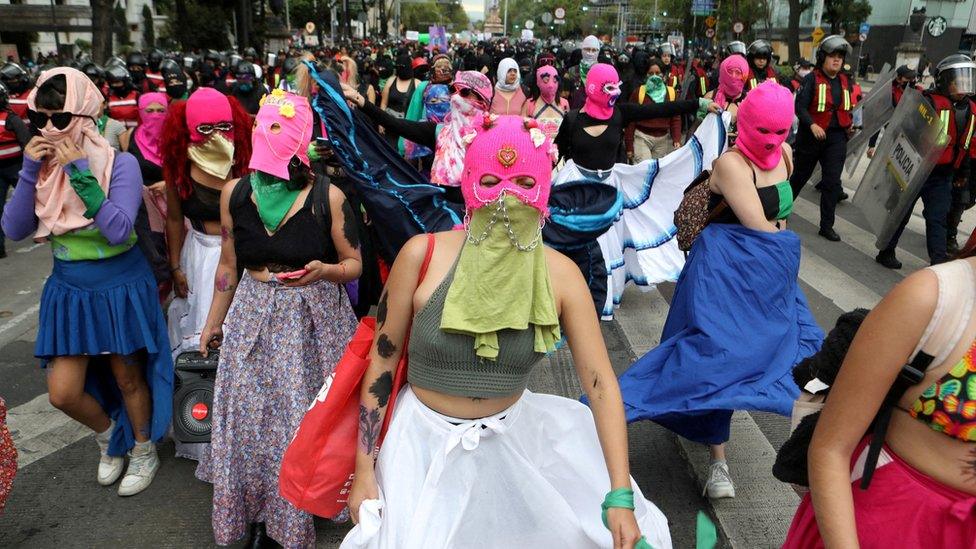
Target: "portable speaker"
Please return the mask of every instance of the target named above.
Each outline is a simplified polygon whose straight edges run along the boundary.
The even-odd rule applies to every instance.
[[[173,427],[174,437],[178,442],[189,443],[209,442],[211,435],[212,406],[216,371],[218,362],[218,353],[212,350],[207,357],[203,357],[199,351],[188,351],[177,356],[175,368],[173,412]]]

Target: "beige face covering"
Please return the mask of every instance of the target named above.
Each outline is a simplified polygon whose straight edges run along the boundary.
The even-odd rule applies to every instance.
[[[228,179],[234,162],[234,143],[219,131],[215,133],[200,144],[191,144],[188,150],[188,155],[191,161],[204,172],[220,179]]]

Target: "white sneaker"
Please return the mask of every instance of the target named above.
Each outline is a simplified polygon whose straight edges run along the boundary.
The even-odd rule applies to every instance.
[[[129,496],[137,494],[146,489],[151,483],[160,465],[155,445],[149,442],[136,445],[129,453],[129,465],[117,491],[120,496]]]
[[[114,421],[104,433],[97,433],[95,439],[100,449],[100,458],[97,473],[97,482],[103,486],[108,486],[114,484],[119,478],[123,472],[124,460],[124,456],[111,456],[107,454],[112,431],[114,430]]]
[[[728,466],[725,461],[715,461],[710,464],[709,472],[709,476],[705,486],[704,494],[712,499],[725,498],[735,498],[735,488],[729,472]]]

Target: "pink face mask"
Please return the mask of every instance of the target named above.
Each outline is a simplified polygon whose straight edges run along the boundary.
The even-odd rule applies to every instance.
[[[163,125],[166,118],[166,109],[168,102],[168,97],[165,93],[152,92],[141,95],[138,102],[139,114],[139,125],[134,133],[134,136],[140,151],[146,159],[155,164],[161,165],[161,158],[160,143]],[[146,110],[152,105],[157,105],[163,107],[162,112],[150,112]]]
[[[217,131],[222,132],[229,140],[233,142],[233,116],[229,101],[226,96],[213,88],[203,87],[194,92],[187,101],[186,110],[186,120],[190,133],[190,139],[192,143],[199,143],[206,140]]]
[[[536,82],[540,92],[540,96],[546,103],[553,103],[555,99],[559,86],[558,72],[553,66],[547,65],[539,68],[536,73]]]
[[[767,80],[749,92],[745,99],[740,103],[737,118],[738,135],[735,146],[757,166],[764,170],[771,170],[777,166],[782,156],[782,145],[787,139],[793,120],[793,96],[789,90],[772,80]]]
[[[719,73],[719,91],[716,95],[715,101],[723,108],[727,106],[727,100],[737,98],[742,92],[749,69],[747,60],[740,55],[731,55],[721,62]]]
[[[601,120],[607,120],[612,116],[614,105],[621,92],[621,81],[615,68],[610,64],[597,63],[590,68],[586,78],[586,96],[584,111],[593,118]]]
[[[310,105],[307,99],[301,96],[275,89],[271,94],[263,96],[252,133],[252,154],[248,167],[253,170],[263,172],[285,180],[289,179],[288,164],[295,155],[306,166],[310,165],[307,150],[310,142],[313,119]]]
[[[481,128],[468,147],[464,159],[461,189],[469,212],[496,202],[503,193],[516,197],[522,202],[540,211],[544,216],[548,215],[548,202],[551,185],[552,159],[550,152],[551,144],[542,131],[537,128],[534,120],[527,120],[517,116],[489,116],[493,121],[488,129]]]

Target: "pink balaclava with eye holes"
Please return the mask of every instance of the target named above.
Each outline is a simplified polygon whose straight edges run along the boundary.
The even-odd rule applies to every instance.
[[[203,124],[215,124],[223,122],[233,122],[233,115],[227,96],[212,88],[204,87],[195,91],[188,99],[186,105],[186,122],[190,132],[190,139],[192,143],[201,143],[210,137],[197,131],[197,127]],[[224,135],[233,142],[233,131]]]
[[[793,120],[793,97],[791,91],[772,80],[767,80],[749,92],[745,99],[740,103],[737,116],[738,135],[735,146],[760,169],[771,170],[777,166],[782,156],[782,146],[788,136]]]
[[[500,116],[486,115],[484,123],[468,147],[465,156],[461,187],[468,212],[496,202],[503,192],[540,211],[544,217],[548,215],[548,202],[551,186],[552,159],[551,144],[534,120],[511,115]],[[536,183],[528,190],[515,182],[520,177],[532,178]],[[480,183],[485,175],[492,175],[500,180],[497,184],[486,187]]]
[[[612,116],[615,103],[621,93],[621,83],[618,73],[612,65],[601,63],[597,63],[590,68],[585,81],[585,90],[586,98],[583,110],[594,119],[607,120]]]
[[[310,165],[307,149],[311,139],[313,119],[311,108],[306,97],[276,90],[262,98],[252,134],[252,155],[248,167],[286,180],[289,179],[288,165],[292,158],[296,156],[306,166]]]

